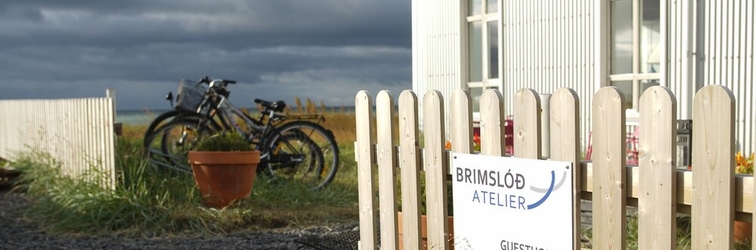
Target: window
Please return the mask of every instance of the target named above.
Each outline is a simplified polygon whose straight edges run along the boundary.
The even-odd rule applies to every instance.
[[[499,44],[500,40],[499,35],[500,22],[499,13],[499,0],[468,0],[467,26],[468,48],[468,73],[467,86],[473,100],[473,111],[478,113],[479,109],[478,101],[484,89],[493,88],[500,88],[501,83],[500,76],[500,67]]]
[[[625,108],[638,110],[638,101],[643,91],[651,86],[659,85],[660,75],[659,71],[660,63],[659,53],[660,39],[660,0],[612,0],[611,5],[611,13],[610,78],[611,85],[620,88],[626,98]]]

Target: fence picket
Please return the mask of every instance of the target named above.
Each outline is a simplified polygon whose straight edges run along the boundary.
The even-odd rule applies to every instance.
[[[377,233],[375,224],[377,219],[376,208],[376,199],[374,195],[377,192],[374,184],[373,167],[374,159],[373,148],[374,140],[372,136],[375,129],[371,121],[372,117],[372,101],[367,91],[359,91],[355,98],[355,105],[356,127],[357,127],[355,148],[358,171],[358,179],[361,185],[358,185],[359,199],[359,210],[360,236],[360,249],[368,250],[377,248]]]
[[[593,140],[593,195],[593,247],[600,249],[626,249],[626,226],[626,191],[625,187],[626,181],[626,162],[625,128],[624,95],[615,87],[603,87],[596,93],[592,104]]]
[[[505,156],[504,139],[504,106],[503,108],[504,99],[498,90],[494,89],[489,89],[484,91],[480,99],[480,122],[481,154],[485,155],[500,156]]]
[[[393,134],[394,136],[395,127],[392,121],[394,114],[394,109],[393,100],[389,92],[384,90],[379,92],[376,99],[376,129],[377,145],[376,149],[378,152],[377,159],[379,174],[379,190],[383,190],[379,193],[380,214],[379,218],[382,225],[394,225],[380,227],[381,233],[381,248],[389,247],[393,249],[398,249],[397,215],[396,192],[396,173]]]
[[[580,119],[579,110],[579,100],[577,94],[574,90],[567,88],[563,88],[553,92],[550,102],[550,123],[549,127],[551,136],[550,141],[550,155],[552,160],[572,162],[573,180],[573,194],[575,198],[573,202],[573,211],[581,211],[581,192],[580,143],[580,138],[579,123]],[[574,213],[573,218],[574,242],[573,249],[580,249],[581,232],[580,213]]]
[[[514,140],[515,156],[519,158],[538,159],[541,155],[541,114],[542,110],[539,95],[535,90],[526,88],[516,92],[514,104],[514,120],[518,122],[514,122]]]
[[[676,161],[676,99],[669,89],[665,87],[655,86],[646,90],[640,99],[640,124],[639,149],[639,193],[638,204],[639,210],[638,223],[638,249],[676,249],[676,225],[677,199],[676,193],[677,183]],[[663,206],[658,204],[670,204]]]
[[[399,97],[399,106],[400,148],[401,146],[400,155],[402,202],[402,218],[398,218],[403,220],[402,225],[403,238],[401,240],[405,249],[420,249],[421,245],[420,236],[421,232],[420,223],[420,191],[419,187],[420,179],[419,147],[418,104],[417,96],[411,91],[404,90]]]
[[[733,249],[734,183],[735,127],[735,101],[732,92],[720,85],[710,85],[701,89],[695,94],[693,104],[693,153],[692,158],[694,197],[692,208],[692,248],[697,249]]]
[[[0,100],[1,120],[10,121],[0,124],[0,157],[14,160],[17,154],[32,150],[42,152],[47,154],[59,163],[63,174],[76,178],[81,178],[111,189],[115,188],[115,135],[112,128],[115,116],[113,106],[115,98],[77,98],[73,99],[27,100]],[[101,174],[86,176],[82,176],[89,171],[95,166]],[[100,179],[91,179],[95,177]]]
[[[473,132],[472,121],[472,115],[471,98],[468,91],[459,89],[452,94],[452,101],[450,105],[451,125],[450,131],[451,133],[452,151],[462,153],[468,153],[473,152],[473,145],[471,142]]]
[[[448,213],[447,205],[447,194],[446,177],[448,173],[448,159],[445,149],[445,129],[443,97],[439,91],[431,90],[424,95],[423,101],[425,110],[423,114],[424,145],[425,151],[423,160],[426,182],[427,227],[435,230],[428,230],[427,240],[428,244],[428,248],[440,248],[445,249],[446,243],[449,240],[447,218]]]
[[[573,161],[575,241],[574,248],[580,248],[580,199],[593,199],[593,249],[624,249],[627,245],[626,204],[634,205],[637,197],[639,210],[639,249],[675,249],[676,212],[691,213],[693,225],[693,249],[731,249],[733,245],[733,219],[751,221],[754,205],[754,176],[734,176],[734,99],[730,91],[721,86],[706,86],[694,97],[693,172],[676,170],[676,104],[672,93],[664,87],[653,87],[646,90],[640,100],[639,167],[627,167],[624,96],[616,87],[603,87],[594,95],[592,105],[593,163],[579,162],[580,126],[579,98],[573,89],[564,88],[553,92],[550,103],[550,143],[551,160]],[[425,169],[429,248],[445,248],[448,240],[446,178],[451,167],[445,150],[444,99],[438,91],[429,91],[423,96],[424,146],[419,147],[418,98],[412,91],[403,91],[399,98],[399,158],[394,157],[391,123],[393,101],[387,91],[380,93],[376,107],[379,143],[374,147],[371,99],[362,90],[355,99],[357,134],[355,152],[359,170],[361,249],[374,249],[378,246],[377,233],[376,194],[381,195],[381,227],[390,236],[399,219],[390,219],[396,198],[390,199],[396,187],[391,185],[394,168],[399,163],[402,176],[403,228],[403,242],[407,249],[419,248],[419,171]],[[503,98],[497,90],[485,90],[480,100],[481,154],[502,156],[504,152]],[[464,152],[472,149],[471,137],[472,121],[470,96],[465,90],[454,92],[450,100],[451,118],[449,129],[453,152]],[[516,122],[540,117],[536,92],[526,89],[518,93]],[[532,137],[534,126],[523,125],[520,145],[515,151],[518,158],[531,153],[524,145],[534,144],[537,151],[539,141]],[[381,236],[383,248],[393,248],[396,239]],[[377,178],[373,175],[376,153],[380,176],[378,185],[373,185]]]

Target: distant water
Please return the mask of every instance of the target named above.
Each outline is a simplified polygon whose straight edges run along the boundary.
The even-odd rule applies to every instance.
[[[118,110],[116,112],[115,123],[122,123],[126,125],[148,125],[154,118],[165,112],[169,110]]]
[[[170,110],[117,110],[115,119],[117,123],[122,123],[126,125],[147,125],[155,118],[161,114]],[[354,107],[327,107],[327,112],[354,112]],[[250,112],[254,113],[258,112],[256,108],[249,108]],[[320,111],[320,108],[317,109]]]

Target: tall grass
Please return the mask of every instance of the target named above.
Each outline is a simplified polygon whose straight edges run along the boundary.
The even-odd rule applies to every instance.
[[[339,171],[331,184],[324,189],[316,192],[299,183],[271,179],[265,176],[258,176],[250,197],[221,210],[208,208],[202,205],[199,193],[191,175],[174,173],[154,168],[141,158],[142,134],[145,126],[124,126],[125,135],[117,140],[116,166],[118,170],[118,181],[115,190],[104,189],[97,185],[62,175],[59,165],[52,157],[40,152],[32,151],[21,155],[13,165],[24,172],[21,186],[33,203],[30,210],[31,217],[49,230],[58,232],[95,234],[100,233],[154,236],[159,235],[176,235],[217,234],[238,231],[321,225],[336,223],[356,223],[358,214],[358,196],[353,144],[354,138],[354,119],[347,114],[332,114],[327,119],[329,128],[336,134],[341,151]],[[93,176],[99,174],[94,165],[88,173]]]

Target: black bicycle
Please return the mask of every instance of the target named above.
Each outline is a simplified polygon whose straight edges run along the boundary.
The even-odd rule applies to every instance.
[[[149,126],[144,139],[145,154],[154,165],[183,172],[191,172],[186,156],[200,138],[222,131],[232,131],[245,137],[261,154],[261,161],[258,167],[258,172],[266,173],[278,178],[302,181],[312,189],[319,189],[328,185],[334,178],[339,166],[339,150],[332,132],[321,125],[326,119],[321,115],[285,115],[284,110],[287,104],[283,101],[272,102],[259,99],[253,100],[260,106],[261,114],[256,118],[236,107],[228,99],[229,93],[227,86],[236,81],[205,77],[198,82],[183,80],[180,85],[174,110],[161,114]]]

